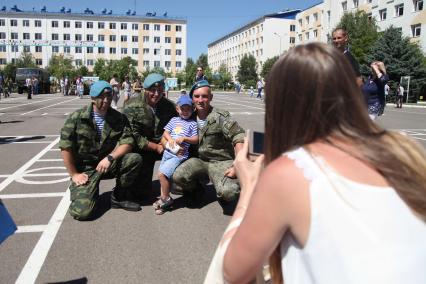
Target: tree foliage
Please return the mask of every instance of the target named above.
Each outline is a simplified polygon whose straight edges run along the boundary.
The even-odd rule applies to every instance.
[[[237,80],[247,88],[251,87],[252,86],[255,88],[258,76],[256,70],[257,70],[256,61],[255,57],[252,55],[246,55],[248,54],[244,55],[240,62],[239,69],[237,73]]]
[[[229,73],[225,64],[221,64],[217,72],[213,74],[212,75],[211,83],[218,87],[223,88],[221,89],[226,90],[232,81],[232,75]]]
[[[261,73],[260,75],[264,78],[267,78],[267,76],[275,62],[279,59],[279,56],[275,56],[271,58],[269,58],[263,63]]]
[[[23,52],[20,56],[16,61],[16,67],[19,68],[24,68],[37,67],[35,63],[35,60],[32,54],[27,52]]]
[[[137,62],[130,57],[125,57],[119,60],[113,60],[107,61],[103,59],[98,59],[95,63],[94,70],[94,74],[102,80],[108,81],[114,76],[112,75],[117,75],[118,81],[124,81],[124,76],[129,76],[130,80],[134,80],[139,75],[136,68]]]
[[[53,76],[57,78],[63,78],[66,76],[73,78],[75,74],[75,69],[72,63],[72,59],[65,57],[61,54],[62,55],[53,55],[49,61],[49,63],[47,67],[48,72]]]
[[[372,48],[371,53],[366,58],[368,62],[379,61],[383,61],[390,79],[395,82],[399,82],[402,76],[410,76],[410,88],[416,95],[420,90],[421,86],[426,83],[426,67],[423,61],[424,57],[421,49],[416,43],[412,43],[408,37],[403,37],[401,32],[402,31],[392,26],[383,32]]]
[[[342,28],[346,30],[348,34],[349,40],[350,51],[361,65],[366,65],[366,55],[370,53],[372,47],[378,38],[378,28],[375,19],[371,17],[363,11],[358,11],[354,13],[345,13],[340,20],[336,27],[337,28]]]

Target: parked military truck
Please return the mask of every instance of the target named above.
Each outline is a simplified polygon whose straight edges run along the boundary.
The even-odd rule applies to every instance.
[[[49,93],[50,91],[50,78],[49,74],[45,69],[39,68],[17,68],[16,72],[15,81],[16,84],[18,89],[18,93],[21,94],[25,91],[27,91],[26,80],[28,78],[33,79],[31,78],[35,77],[38,79],[39,85],[39,93]]]

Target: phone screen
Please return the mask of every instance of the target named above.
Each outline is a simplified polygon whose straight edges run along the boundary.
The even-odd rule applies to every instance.
[[[262,132],[253,131],[252,134],[250,142],[250,152],[253,154],[255,154],[259,155],[264,153],[264,133]]]

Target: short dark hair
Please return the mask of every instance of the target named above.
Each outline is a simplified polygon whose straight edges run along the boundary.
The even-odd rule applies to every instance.
[[[334,29],[332,33],[333,34],[338,31],[342,31],[342,32],[344,35],[345,36],[349,35],[348,34],[347,30],[344,28],[342,27],[338,27]]]

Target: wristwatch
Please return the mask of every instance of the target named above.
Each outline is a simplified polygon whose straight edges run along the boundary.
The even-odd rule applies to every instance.
[[[110,154],[106,156],[108,157],[107,158],[109,162],[113,162],[114,161],[114,157]]]

